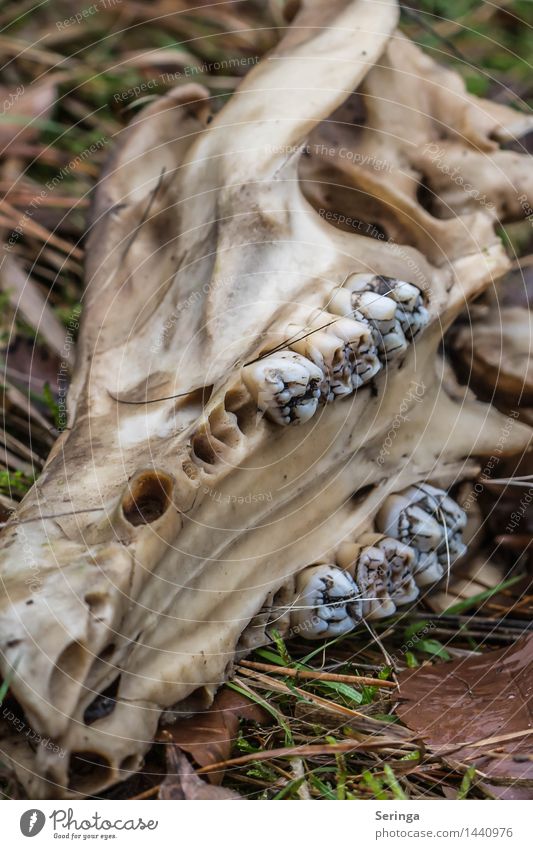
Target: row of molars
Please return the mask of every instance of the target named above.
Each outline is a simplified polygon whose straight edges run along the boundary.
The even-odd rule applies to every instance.
[[[386,363],[402,357],[410,344],[428,323],[429,316],[421,290],[414,284],[392,278],[370,274],[357,273],[349,276],[343,286],[333,291],[324,310],[316,313],[303,325],[289,324],[284,330],[286,345],[266,354],[243,368],[243,380],[261,412],[278,425],[301,424],[309,420],[316,412],[320,403],[328,403],[350,394],[371,381]]]
[[[374,531],[365,534],[356,541],[343,543],[336,552],[335,563],[321,563],[307,567],[296,576],[295,594],[289,608],[290,626],[307,639],[332,638],[349,632],[363,620],[379,619],[394,614],[397,607],[414,602],[422,589],[431,587],[439,582],[453,562],[464,555],[466,548],[462,540],[462,531],[466,524],[466,514],[444,490],[424,483],[412,486],[400,493],[391,495],[385,500],[376,517]]]

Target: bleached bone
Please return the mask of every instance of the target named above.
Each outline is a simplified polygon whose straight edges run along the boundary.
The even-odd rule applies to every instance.
[[[273,53],[249,72],[234,95],[211,121],[207,90],[187,85],[148,105],[122,134],[96,193],[86,251],[86,290],[75,372],[69,394],[69,420],[38,480],[1,537],[0,668],[27,727],[54,745],[34,744],[3,719],[0,729],[1,761],[14,769],[30,798],[96,795],[139,768],[162,716],[194,701],[206,705],[231,669],[242,635],[270,597],[310,564],[331,562],[340,540],[359,538],[389,495],[427,479],[442,487],[476,474],[481,456],[490,455],[506,427],[505,452],[523,451],[532,431],[473,399],[459,400],[446,394],[438,352],[443,333],[467,303],[510,264],[493,226],[498,209],[506,206],[506,217],[524,215],[519,196],[530,189],[528,160],[499,151],[497,144],[523,120],[517,112],[470,97],[456,75],[444,71],[395,30],[399,12],[394,0],[303,0],[293,25]],[[371,383],[321,409],[300,427],[281,427],[258,413],[257,400],[243,384],[243,369],[279,345],[282,328],[328,310],[331,293],[358,272],[414,283],[422,291],[429,322],[397,361],[389,358]],[[418,201],[420,173],[438,170],[427,145],[439,142],[449,157],[465,157],[495,209],[457,202],[457,185],[442,187],[454,216],[436,219]],[[381,154],[391,167],[385,172],[312,154],[316,137],[333,129],[361,161]],[[342,230],[325,216],[332,205],[341,213],[346,199],[350,214],[370,215],[389,239],[370,238],[358,229]],[[367,108],[363,128],[354,128],[351,91]],[[347,101],[345,120],[335,117]]]

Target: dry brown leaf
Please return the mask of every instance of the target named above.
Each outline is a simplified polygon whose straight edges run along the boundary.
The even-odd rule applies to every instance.
[[[409,728],[420,734],[429,750],[441,756],[451,767],[472,766],[487,780],[491,793],[506,798],[533,798],[533,682],[531,675],[533,664],[533,636],[528,636],[509,647],[477,656],[406,671],[399,676],[401,703],[396,712]]]
[[[186,756],[176,746],[168,745],[167,750],[167,762],[168,774],[160,786],[159,799],[164,800],[237,800],[242,799],[237,793],[229,789],[215,786],[204,781],[197,776]]]
[[[238,734],[239,720],[243,719],[264,724],[270,721],[269,714],[258,705],[231,689],[223,688],[218,694],[209,710],[178,722],[165,730],[165,736],[169,734],[174,744],[191,756],[200,767],[207,766],[227,760],[230,756],[233,744]],[[221,784],[224,772],[217,772],[209,774],[209,779],[212,784]]]
[[[4,86],[0,86],[0,101],[3,105],[0,120],[0,155],[4,156],[10,153],[9,148],[12,143],[19,145],[36,139],[40,131],[41,122],[48,117],[56,101],[57,92],[56,87],[48,81],[42,84],[24,87],[22,84],[13,90]]]

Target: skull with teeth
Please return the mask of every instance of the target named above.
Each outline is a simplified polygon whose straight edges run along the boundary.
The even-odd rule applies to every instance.
[[[162,713],[188,703],[209,704],[218,685],[230,674],[235,653],[267,637],[270,618],[292,626],[310,613],[318,634],[344,633],[364,616],[386,615],[441,575],[447,563],[461,552],[461,515],[444,492],[459,479],[476,476],[480,457],[490,454],[506,421],[497,411],[473,399],[458,401],[445,390],[438,351],[443,332],[468,302],[508,267],[508,260],[494,229],[494,210],[519,217],[523,208],[500,175],[513,173],[522,193],[529,190],[528,163],[497,146],[524,122],[518,112],[468,96],[454,74],[445,74],[395,30],[399,12],[395,2],[303,0],[294,24],[269,60],[259,63],[212,121],[205,89],[186,85],[144,108],[119,141],[111,167],[98,185],[87,247],[87,285],[77,363],[69,395],[69,421],[40,478],[3,531],[1,543],[0,662],[15,708],[46,744],[31,745],[6,722],[0,726],[0,752],[33,797],[78,797],[99,792],[139,769]],[[481,210],[457,199],[457,186],[438,185],[454,216],[434,217],[416,199],[420,174],[442,182],[423,146],[434,144],[438,125],[446,158],[463,162],[496,205]],[[336,158],[300,157],[293,152],[322,134],[353,90],[366,107],[365,127],[349,143],[362,155],[349,166]],[[363,195],[387,240],[337,228],[324,212]],[[530,428],[513,420],[504,450],[522,451],[530,439]],[[380,151],[391,165],[386,177],[360,165],[368,150]],[[338,132],[355,130],[351,119]],[[328,199],[318,196],[327,181]]]

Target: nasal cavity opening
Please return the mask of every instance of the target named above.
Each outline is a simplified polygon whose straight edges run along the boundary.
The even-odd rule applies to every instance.
[[[131,525],[136,526],[152,523],[161,517],[170,506],[173,485],[172,478],[167,474],[153,470],[149,470],[138,475],[131,481],[127,492],[122,501],[122,508],[124,517]]]
[[[69,788],[72,792],[89,793],[94,789],[99,789],[111,780],[112,772],[110,762],[105,756],[93,751],[80,751],[73,752],[70,760],[69,777]]]

